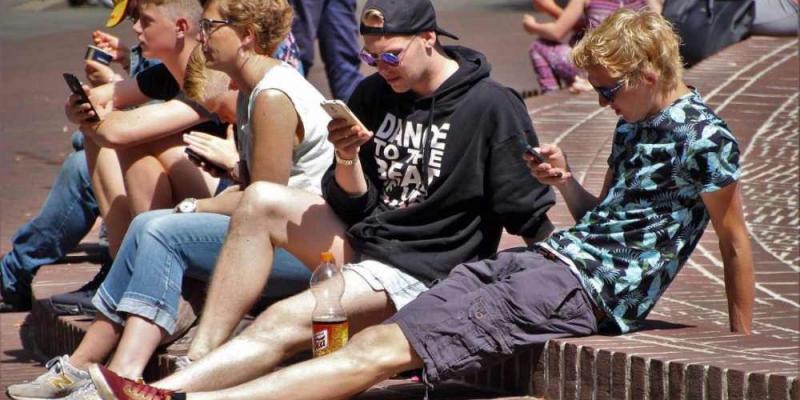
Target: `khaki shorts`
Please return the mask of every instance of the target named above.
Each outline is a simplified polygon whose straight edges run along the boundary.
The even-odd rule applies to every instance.
[[[342,269],[346,271],[351,271],[355,273],[368,283],[373,290],[378,291],[385,291],[390,299],[394,304],[396,310],[399,310],[412,301],[421,293],[428,289],[423,283],[412,276],[398,269],[375,260],[365,260],[357,263],[346,264]]]

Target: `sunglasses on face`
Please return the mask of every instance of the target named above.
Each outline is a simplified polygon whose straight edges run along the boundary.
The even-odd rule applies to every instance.
[[[359,54],[360,59],[366,64],[373,67],[377,66],[379,61],[391,67],[397,67],[401,63],[402,59],[401,55],[408,49],[414,38],[412,38],[401,51],[394,51],[384,52],[378,55],[374,55],[370,53],[364,48],[362,48]]]
[[[619,81],[612,87],[593,87],[596,92],[609,103],[612,103],[617,93],[624,85],[624,81]]]
[[[204,37],[208,37],[215,25],[227,25],[231,23],[230,19],[221,20],[201,18],[200,23],[200,27],[201,33]]]

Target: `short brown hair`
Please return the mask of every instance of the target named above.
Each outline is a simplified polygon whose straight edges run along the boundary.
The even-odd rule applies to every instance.
[[[230,25],[243,30],[252,29],[256,37],[257,50],[260,54],[271,55],[288,34],[291,28],[293,16],[293,11],[287,0],[217,0],[219,5],[220,14],[231,21]]]
[[[594,29],[588,32],[572,51],[571,57],[575,66],[582,69],[586,69],[599,66],[608,71],[611,76],[620,78],[628,87],[641,79],[641,73],[646,70],[650,70],[658,74],[662,83],[660,90],[665,93],[677,88],[682,81],[683,67],[679,50],[680,40],[670,23],[659,14],[647,10],[635,11],[627,9],[619,9]]]

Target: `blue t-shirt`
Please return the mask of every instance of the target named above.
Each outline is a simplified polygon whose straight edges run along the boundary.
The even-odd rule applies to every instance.
[[[738,145],[728,127],[703,101],[697,91],[692,91],[649,119],[636,123],[619,122],[615,132],[613,147],[608,163],[613,176],[607,196],[572,228],[556,232],[546,243],[554,250],[572,260],[580,274],[582,285],[609,317],[605,328],[618,328],[622,333],[635,329],[638,322],[644,319],[687,260],[706,228],[710,218],[699,194],[715,191],[737,180],[740,174]]]

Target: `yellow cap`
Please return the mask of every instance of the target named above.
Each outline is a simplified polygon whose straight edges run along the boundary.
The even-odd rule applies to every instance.
[[[323,252],[320,254],[320,258],[322,262],[334,262],[334,257],[332,252]]]
[[[126,14],[127,8],[128,0],[114,0],[113,3],[114,5],[112,10],[106,23],[106,27],[113,27],[119,24],[124,18]]]

